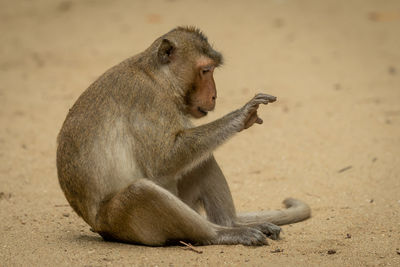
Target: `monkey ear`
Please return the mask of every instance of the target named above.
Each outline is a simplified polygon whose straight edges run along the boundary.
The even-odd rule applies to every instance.
[[[167,39],[163,39],[160,46],[158,50],[158,57],[162,65],[163,64],[167,64],[171,62],[173,55],[175,51],[175,46],[171,41]]]

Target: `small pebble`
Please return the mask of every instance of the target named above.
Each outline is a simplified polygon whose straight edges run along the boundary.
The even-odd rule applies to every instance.
[[[336,250],[331,249],[330,251],[329,249],[327,253],[330,255],[337,253],[336,252]]]

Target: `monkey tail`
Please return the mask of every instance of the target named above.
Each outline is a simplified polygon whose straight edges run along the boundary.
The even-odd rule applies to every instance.
[[[302,201],[292,198],[288,198],[283,201],[283,203],[287,209],[281,210],[277,210],[257,212],[243,213],[239,213],[237,217],[237,221],[241,223],[249,224],[258,223],[268,222],[272,223],[276,225],[284,225],[299,222],[307,219],[311,217],[311,210],[309,206]]]

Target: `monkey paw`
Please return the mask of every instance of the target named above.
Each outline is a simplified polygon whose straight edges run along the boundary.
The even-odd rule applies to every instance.
[[[276,101],[276,97],[271,95],[265,94],[259,93],[261,94],[258,94],[245,105],[242,109],[245,115],[244,121],[243,122],[243,126],[239,131],[246,129],[252,126],[255,123],[260,124],[264,123],[262,119],[258,117],[257,110],[260,104],[265,104],[271,103]]]

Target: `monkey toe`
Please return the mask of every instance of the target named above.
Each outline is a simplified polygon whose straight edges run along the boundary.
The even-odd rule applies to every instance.
[[[247,233],[242,236],[241,244],[249,246],[257,246],[268,245],[268,242],[263,232],[257,229],[248,228],[246,232]]]
[[[280,237],[281,228],[278,226],[268,222],[262,224],[257,227],[260,231],[264,233],[267,237],[273,240],[278,240]]]

